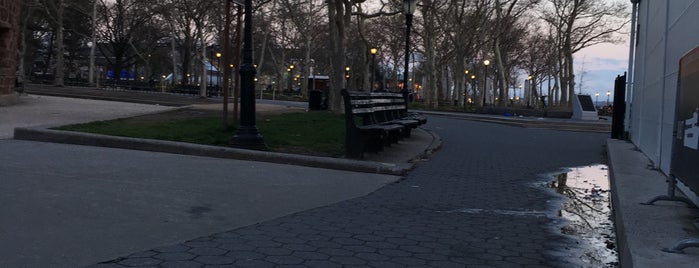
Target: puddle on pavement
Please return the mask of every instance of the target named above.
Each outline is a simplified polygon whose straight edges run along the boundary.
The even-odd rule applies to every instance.
[[[600,164],[582,167],[570,168],[568,172],[553,175],[547,186],[567,198],[558,212],[558,216],[566,220],[560,230],[564,234],[573,236],[585,242],[582,251],[581,260],[590,267],[618,267],[618,259],[612,214],[608,170],[608,166]]]

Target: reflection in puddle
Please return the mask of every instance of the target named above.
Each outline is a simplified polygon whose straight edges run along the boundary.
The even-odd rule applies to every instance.
[[[547,185],[558,193],[568,198],[557,215],[567,220],[561,231],[565,234],[574,236],[588,242],[590,248],[585,248],[581,260],[593,267],[618,267],[618,259],[616,249],[614,229],[611,214],[610,191],[608,175],[608,169],[606,165],[594,165],[578,168],[571,168],[569,172],[554,175],[552,180]]]

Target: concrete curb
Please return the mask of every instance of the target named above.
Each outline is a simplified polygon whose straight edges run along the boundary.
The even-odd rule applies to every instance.
[[[413,167],[417,161],[420,161],[428,158],[442,147],[442,140],[434,131],[420,127],[419,128],[427,133],[432,136],[432,143],[428,145],[424,152],[423,152],[412,159],[411,159],[410,163],[413,163]]]
[[[426,111],[421,110],[420,113],[451,118],[482,122],[503,124],[526,128],[530,128],[551,129],[569,131],[594,132],[599,132],[606,133],[611,132],[611,124],[593,122],[581,122],[541,121],[537,121],[529,119],[523,119],[508,117],[503,117],[488,115],[461,113]]]
[[[404,175],[416,166],[417,160],[409,163],[386,163],[336,158],[310,156],[232,148],[193,144],[180,142],[133,138],[111,136],[96,134],[38,128],[16,128],[14,132],[14,139],[71,144],[117,148],[148,151],[190,155],[241,160],[257,161],[341,170],[392,175]],[[432,131],[426,131],[435,138],[425,152],[415,158],[425,158],[441,147],[441,140]]]

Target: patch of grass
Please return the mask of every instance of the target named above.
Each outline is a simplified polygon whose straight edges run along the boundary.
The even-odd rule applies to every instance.
[[[344,116],[325,112],[314,111],[305,113],[293,113],[269,116],[257,119],[257,124],[268,148],[272,151],[286,152],[338,157],[344,155]],[[181,119],[174,117],[166,119],[152,120],[139,120],[132,118],[103,121],[59,127],[55,129],[127,137],[151,139],[175,141],[218,146],[227,146],[236,129],[234,126],[223,127],[221,117],[208,116],[204,117]]]
[[[268,117],[262,119],[257,122],[257,125],[264,138],[266,144],[273,150],[292,152],[305,153],[304,150],[308,150],[312,155],[314,151],[321,155],[336,156],[342,156],[344,153],[344,141],[345,133],[343,116],[321,111],[312,111],[304,113],[291,113]]]

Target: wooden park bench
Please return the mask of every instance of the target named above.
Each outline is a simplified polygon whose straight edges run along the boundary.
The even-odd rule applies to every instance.
[[[397,143],[400,139],[409,138],[412,129],[427,122],[425,117],[414,113],[408,113],[406,100],[402,94],[386,92],[364,92],[341,90],[344,101],[346,130],[345,145],[347,157],[352,158],[362,158],[365,151],[378,152],[382,150],[384,146],[389,146],[393,143]]]

